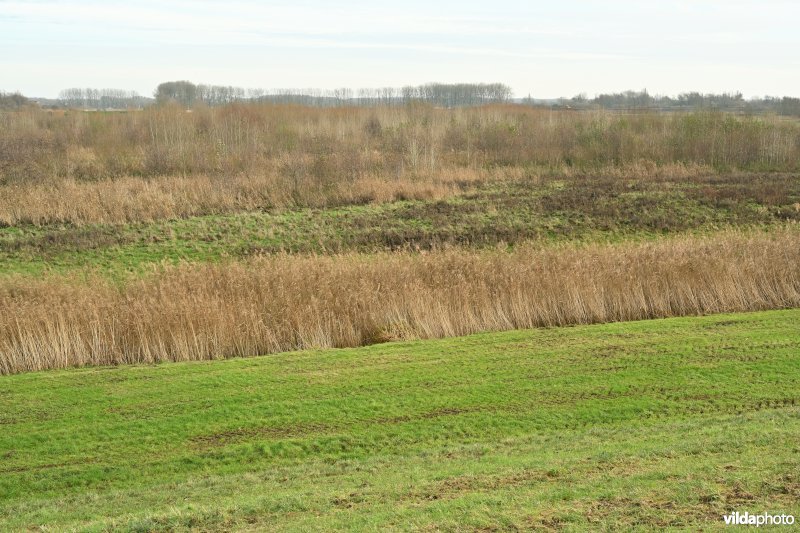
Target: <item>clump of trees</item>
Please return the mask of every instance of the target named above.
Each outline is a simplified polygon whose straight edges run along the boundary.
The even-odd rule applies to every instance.
[[[0,92],[0,109],[6,110],[22,108],[34,104],[27,98],[19,93],[10,93]]]
[[[159,84],[154,94],[157,103],[161,104],[171,102],[176,102],[187,107],[191,106],[197,99],[197,86],[189,81],[182,80],[180,81],[172,81]]]
[[[19,93],[5,93],[0,90],[0,109],[18,109],[36,104],[30,100]]]
[[[800,98],[787,97],[783,97],[780,101],[776,102],[779,112],[779,114],[784,115],[800,116]],[[774,100],[775,101],[779,100],[776,97]]]

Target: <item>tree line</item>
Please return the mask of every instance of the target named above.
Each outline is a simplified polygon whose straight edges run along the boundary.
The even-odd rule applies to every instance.
[[[613,110],[649,110],[658,111],[681,110],[710,110],[731,111],[747,113],[764,113],[773,112],[780,115],[800,116],[800,98],[788,97],[769,97],[745,99],[740,92],[731,93],[707,94],[696,92],[681,93],[675,97],[660,95],[651,95],[645,90],[641,91],[627,91],[618,93],[600,94],[591,99],[587,98],[585,94],[580,94],[570,99],[559,99],[558,106],[580,109],[587,108],[599,108]]]
[[[316,106],[358,105],[362,106],[381,105],[397,105],[406,104],[412,101],[421,101],[445,107],[454,107],[506,102],[510,100],[513,94],[511,88],[501,83],[464,83],[454,84],[432,83],[416,86],[353,89],[343,88],[326,90],[318,89],[247,89],[231,86],[195,84],[186,80],[165,82],[159,85],[155,92],[156,103],[175,102],[188,107],[200,102],[209,105],[221,105],[241,101],[280,103],[293,103]]]
[[[135,91],[107,88],[102,89],[88,88],[68,88],[59,92],[59,102],[65,107],[89,109],[118,109],[141,108],[152,102],[152,100],[141,96]]]
[[[538,100],[530,97],[514,100],[511,88],[501,83],[460,83],[456,84],[432,83],[414,86],[373,88],[303,89],[280,88],[276,89],[246,88],[232,86],[197,84],[184,80],[160,83],[151,98],[140,95],[136,92],[120,89],[71,88],[60,91],[58,100],[35,99],[42,105],[58,107],[106,110],[113,109],[140,109],[153,104],[176,103],[187,108],[200,104],[214,106],[240,102],[305,105],[314,107],[359,106],[386,106],[405,105],[411,102],[423,102],[447,108],[511,102],[534,106],[551,106],[565,108],[647,111],[716,110],[755,114],[773,113],[788,116],[800,116],[800,98],[766,96],[761,98],[745,99],[741,92],[712,94],[693,92],[682,93],[676,96],[652,95],[646,90],[599,94],[590,99],[584,92],[573,97],[554,100]],[[0,108],[7,109],[19,108],[31,102],[23,96],[16,94],[0,94]]]

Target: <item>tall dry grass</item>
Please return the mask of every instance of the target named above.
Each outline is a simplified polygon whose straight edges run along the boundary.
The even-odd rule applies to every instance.
[[[153,216],[152,203],[164,204],[159,212],[171,216],[287,205],[323,205],[346,201],[374,201],[403,194],[411,188],[413,197],[442,193],[439,183],[445,174],[451,186],[462,176],[486,176],[487,169],[506,168],[516,172],[609,169],[639,164],[713,167],[729,169],[795,171],[800,168],[800,125],[769,117],[748,118],[716,113],[618,115],[610,112],[557,111],[507,105],[442,110],[423,105],[379,108],[310,108],[286,105],[239,104],[215,108],[199,108],[190,113],[178,107],[156,107],[124,113],[50,112],[34,109],[0,113],[0,224],[63,221],[74,223],[137,220]],[[185,196],[201,207],[180,208]],[[65,212],[61,218],[44,216],[42,212]],[[379,184],[380,195],[364,183]]]
[[[780,308],[800,305],[800,231],[790,228],[769,233],[724,232],[710,237],[685,237],[654,242],[546,248],[521,247],[513,251],[472,251],[454,249],[424,254],[347,255],[324,257],[278,256],[224,264],[169,268],[148,277],[116,286],[99,277],[88,279],[53,277],[38,281],[13,277],[0,282],[0,374],[74,366],[197,360],[253,355],[306,348],[355,346],[394,339],[432,338],[466,334],[479,331],[630,320],[672,316]]]
[[[552,178],[598,177],[623,180],[693,180],[714,175],[714,169],[705,165],[676,163],[660,165],[645,160],[624,165],[586,170],[579,170],[565,166],[548,170],[517,167],[471,168],[446,168],[430,176],[400,179],[364,176],[350,180],[336,181],[324,185],[309,179],[295,180],[276,174],[252,176],[169,176],[158,178],[128,177],[92,182],[67,179],[41,183],[0,186],[0,226],[64,224],[122,224],[244,211],[305,207],[322,208],[406,200],[435,200],[451,197],[482,183],[523,180],[534,185]]]
[[[0,226],[13,226],[21,224],[45,225],[63,223],[78,225],[99,223],[118,224],[179,218],[193,216],[279,208],[312,207],[320,208],[408,200],[435,200],[453,196],[471,185],[488,181],[519,178],[523,173],[510,169],[465,169],[457,172],[450,169],[424,179],[386,179],[378,177],[364,177],[322,185],[312,180],[293,180],[277,174],[253,176],[171,176],[150,179],[128,177],[96,182],[88,182],[66,179],[48,183],[0,186]]]

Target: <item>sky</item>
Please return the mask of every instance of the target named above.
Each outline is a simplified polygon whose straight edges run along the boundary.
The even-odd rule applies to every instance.
[[[88,87],[134,90],[149,97],[160,82],[174,80],[255,88],[351,88],[413,85],[430,82],[501,82],[512,86],[516,97],[548,98],[646,89],[652,94],[674,95],[683,92],[742,92],[746,97],[800,95],[800,2],[787,0],[603,1],[536,1],[406,0],[402,2],[297,0],[293,1],[204,0],[178,1],[0,0],[0,90],[39,97],[55,97],[63,88]]]

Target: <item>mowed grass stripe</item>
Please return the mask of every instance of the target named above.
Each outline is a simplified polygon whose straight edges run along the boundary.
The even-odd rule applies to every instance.
[[[721,527],[723,513],[733,510],[800,512],[800,309],[486,334],[432,341],[389,344],[357,349],[300,352],[251,359],[33,373],[0,377],[0,529],[20,529],[46,524],[56,528],[101,529],[249,529],[484,527]]]

